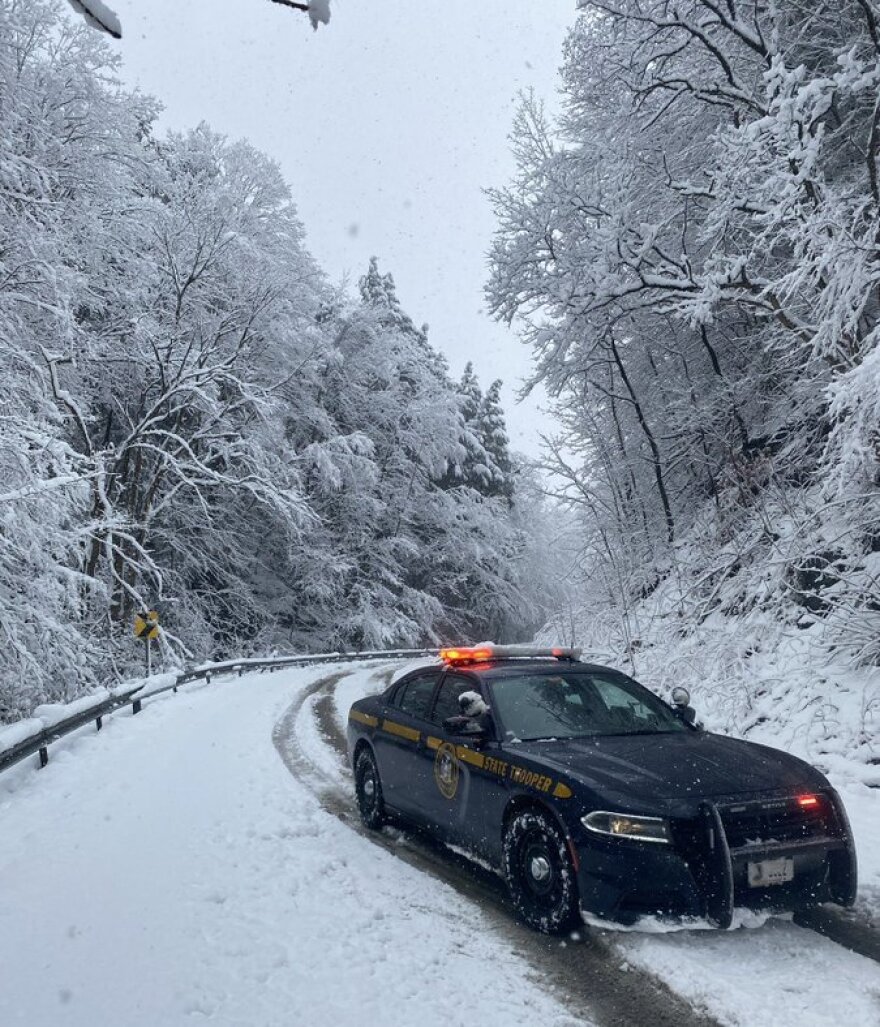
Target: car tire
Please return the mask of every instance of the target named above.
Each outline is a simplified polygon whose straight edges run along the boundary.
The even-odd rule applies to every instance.
[[[365,747],[358,754],[355,760],[354,771],[356,798],[360,816],[365,826],[371,830],[378,830],[386,820],[384,800],[379,770],[372,750]]]
[[[565,836],[551,816],[538,810],[527,810],[513,815],[506,828],[503,839],[502,862],[504,875],[515,910],[519,918],[530,927],[546,934],[557,934],[572,929],[579,922],[578,893],[576,875]]]

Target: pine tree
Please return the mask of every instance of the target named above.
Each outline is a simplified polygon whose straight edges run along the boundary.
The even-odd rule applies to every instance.
[[[495,380],[490,386],[481,402],[476,420],[476,430],[482,446],[489,459],[488,463],[491,479],[484,493],[491,497],[503,497],[511,502],[515,489],[512,463],[509,451],[509,441],[500,396],[502,384],[501,380]]]
[[[483,401],[483,395],[471,361],[466,364],[461,380],[458,386],[458,392],[462,400],[461,410],[466,422],[471,423],[477,418]]]
[[[420,334],[407,314],[402,310],[396,292],[395,282],[391,273],[381,274],[378,268],[378,258],[374,256],[370,258],[368,271],[359,281],[360,296],[365,306],[380,312],[380,320],[384,327],[416,335]]]

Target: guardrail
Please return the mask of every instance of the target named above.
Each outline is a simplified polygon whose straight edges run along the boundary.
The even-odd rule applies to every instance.
[[[238,673],[239,677],[249,671],[270,672],[288,667],[376,660],[411,659],[438,655],[438,649],[397,649],[399,650],[302,655],[261,659],[242,659],[212,664],[177,674],[172,682],[151,688],[149,679],[133,687],[117,691],[105,700],[77,711],[69,717],[33,733],[0,751],[0,773],[32,755],[39,755],[40,767],[45,767],[49,759],[48,745],[93,722],[100,731],[105,716],[130,704],[134,715],[141,711],[143,701],[170,691],[176,692],[180,686],[198,680],[211,681],[212,677]]]

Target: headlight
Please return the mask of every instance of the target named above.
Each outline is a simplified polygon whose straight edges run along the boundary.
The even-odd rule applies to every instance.
[[[581,823],[589,830],[600,834],[637,840],[669,844],[672,840],[668,821],[662,818],[598,811],[583,816]]]

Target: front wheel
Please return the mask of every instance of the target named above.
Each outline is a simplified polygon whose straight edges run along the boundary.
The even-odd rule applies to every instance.
[[[368,829],[377,830],[385,822],[386,816],[381,782],[374,754],[370,748],[363,748],[356,757],[354,767],[354,775],[357,804],[362,821]]]
[[[514,815],[506,828],[503,841],[503,871],[516,912],[527,925],[543,933],[554,934],[573,928],[578,920],[578,893],[575,873],[565,836],[550,815],[537,810],[529,810]]]

